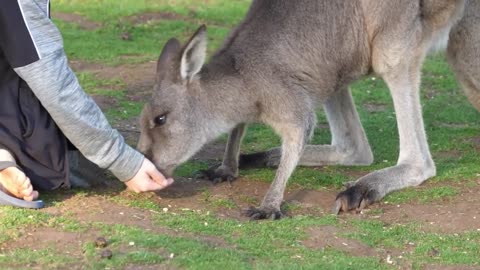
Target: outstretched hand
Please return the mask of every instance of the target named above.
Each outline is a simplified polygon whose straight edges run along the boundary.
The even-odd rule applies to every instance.
[[[126,186],[131,190],[138,193],[142,192],[157,191],[165,188],[171,185],[175,181],[171,178],[166,179],[160,172],[151,161],[145,158],[139,170],[135,176],[131,179],[125,182]]]

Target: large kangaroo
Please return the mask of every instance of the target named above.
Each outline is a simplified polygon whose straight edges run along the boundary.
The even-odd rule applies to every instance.
[[[245,213],[253,219],[278,218],[282,216],[280,209],[287,180],[297,165],[316,166],[328,164],[363,165],[372,163],[373,156],[347,85],[373,71],[385,80],[393,98],[399,130],[400,152],[397,165],[373,172],[359,179],[337,197],[335,212],[361,208],[379,200],[392,191],[420,184],[437,173],[430,154],[423,123],[419,92],[421,66],[429,49],[445,36],[463,15],[465,5],[469,5],[465,18],[454,29],[450,43],[450,61],[454,66],[473,103],[480,109],[478,50],[479,20],[475,15],[480,14],[479,3],[462,0],[351,0],[254,0],[243,22],[234,30],[221,49],[204,65],[207,43],[206,28],[202,25],[183,47],[175,38],[167,42],[159,58],[157,68],[157,80],[152,98],[144,107],[141,118],[141,134],[138,148],[154,161],[165,174],[170,175],[177,166],[187,160],[205,144],[225,132],[231,131],[222,164],[209,170],[207,176],[214,180],[230,180],[238,175],[240,145],[247,123],[258,122],[270,125],[282,139],[281,147],[264,153],[242,156],[241,160],[244,165],[278,165],[275,178],[259,208],[251,208]],[[316,117],[315,111],[320,104],[325,108],[333,138],[331,145],[307,145],[315,125]]]

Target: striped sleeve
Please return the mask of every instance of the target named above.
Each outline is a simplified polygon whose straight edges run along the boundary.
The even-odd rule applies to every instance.
[[[66,136],[80,151],[86,157],[100,167],[109,169],[118,178],[123,181],[131,179],[138,171],[144,159],[143,155],[126,144],[120,133],[111,127],[104,115],[94,101],[81,88],[75,75],[69,66],[63,47],[63,42],[60,32],[48,17],[48,0],[9,0],[2,2],[0,16],[1,28],[0,32],[1,48],[10,63],[19,76],[26,82]]]

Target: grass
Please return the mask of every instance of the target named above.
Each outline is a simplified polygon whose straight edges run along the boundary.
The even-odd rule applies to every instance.
[[[208,188],[200,190],[200,203],[207,206],[209,210],[189,209],[163,210],[173,199],[158,200],[151,194],[124,194],[121,187],[114,187],[110,192],[82,190],[42,194],[52,211],[38,211],[5,207],[0,208],[0,269],[34,268],[47,269],[81,268],[86,269],[121,269],[131,267],[143,268],[228,269],[392,269],[405,268],[422,269],[428,264],[479,267],[480,247],[480,231],[461,231],[453,233],[435,233],[428,231],[415,220],[407,220],[398,225],[371,218],[365,219],[347,215],[339,218],[325,214],[299,215],[278,221],[250,222],[216,214],[226,211],[238,211],[235,200],[214,193]],[[233,25],[241,20],[250,1],[242,0],[229,1],[221,0],[198,1],[190,0],[52,0],[53,19],[63,34],[66,52],[71,60],[97,63],[106,67],[155,61],[164,43],[173,36],[185,41],[200,24],[207,23],[210,55],[218,47]],[[480,157],[478,153],[478,137],[480,133],[480,117],[463,95],[442,55],[428,57],[424,66],[421,91],[425,123],[431,150],[437,166],[437,176],[419,188],[410,188],[388,195],[384,200],[394,204],[447,204],[460,196],[465,189],[478,187]],[[353,180],[371,171],[394,165],[398,156],[398,137],[394,111],[388,89],[380,78],[368,77],[351,86],[360,116],[375,156],[375,163],[365,167],[326,166],[319,168],[298,168],[288,183],[290,189],[340,190],[345,182]],[[111,122],[126,121],[139,115],[143,103],[130,100],[127,87],[122,78],[101,79],[87,71],[76,73],[82,85],[89,94],[103,96],[116,100],[115,105],[105,111]],[[65,200],[76,200],[88,209],[91,197],[108,198],[106,203],[148,213],[148,220],[153,226],[138,226],[121,221],[117,224],[82,219],[65,206]],[[92,239],[86,239],[80,246],[70,245],[75,255],[69,254],[58,244],[40,244],[37,250],[14,245],[26,240],[26,233],[42,228],[51,228],[60,232],[87,235],[94,233],[109,236],[109,247],[115,255],[109,260],[99,258],[101,250],[94,245]],[[377,256],[355,256],[345,250],[329,246],[309,248],[303,243],[310,238],[309,230],[331,225],[338,231],[337,236],[356,241],[372,250]],[[278,146],[281,140],[270,128],[260,125],[251,125],[244,139],[242,152],[254,152]],[[242,181],[271,183],[275,172],[272,168],[240,171]],[[320,110],[312,144],[328,144],[331,139],[324,113]],[[99,28],[87,30],[75,22],[62,21],[54,16],[59,13],[76,14],[99,24]],[[209,163],[202,161],[189,161],[176,170],[176,177],[191,177],[197,170],[209,168]],[[161,14],[164,19],[134,23],[132,18],[144,13]],[[258,199],[251,194],[242,194],[239,199],[248,204],[259,204]],[[284,209],[291,211],[301,210],[303,206],[294,202],[284,204]],[[374,209],[367,217],[383,214],[383,209]],[[123,40],[121,34],[129,32],[132,40]],[[385,259],[388,252],[392,253],[391,260]],[[219,139],[225,143],[226,135]]]

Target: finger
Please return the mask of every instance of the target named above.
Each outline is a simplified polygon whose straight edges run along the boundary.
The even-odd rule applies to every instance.
[[[156,168],[151,169],[153,170],[148,171],[148,173],[152,180],[156,183],[162,186],[162,188],[166,187],[172,184],[173,183],[173,179],[172,178],[166,179],[165,178]]]
[[[166,178],[167,184],[167,186],[169,186],[174,183],[174,179],[172,178],[168,178],[167,180]]]
[[[146,186],[144,191],[158,191],[163,189],[169,185],[167,181],[165,179],[164,182],[166,183],[162,184],[158,183],[152,180],[150,180]]]

